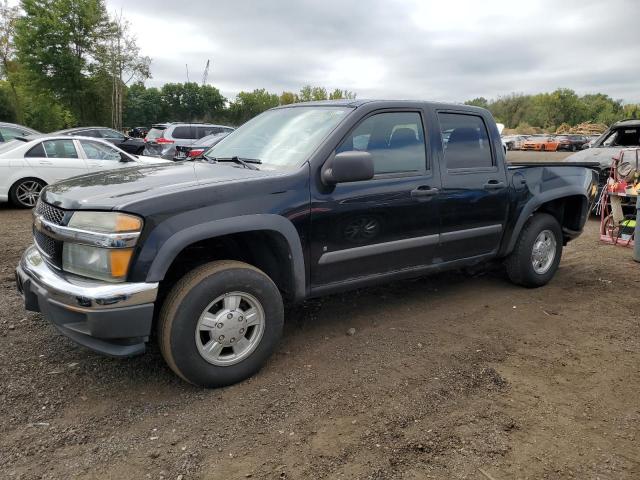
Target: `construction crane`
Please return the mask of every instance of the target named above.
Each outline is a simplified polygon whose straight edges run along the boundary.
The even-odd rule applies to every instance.
[[[204,86],[206,84],[208,76],[210,63],[210,62],[209,58],[206,63],[206,64],[202,78],[202,85]]]

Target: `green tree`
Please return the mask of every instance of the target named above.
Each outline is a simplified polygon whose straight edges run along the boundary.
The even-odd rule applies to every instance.
[[[279,98],[279,104],[282,105],[286,105],[299,102],[300,101],[298,95],[292,92],[287,91],[283,91]]]
[[[4,105],[0,108],[6,112],[11,111],[11,116],[15,122],[23,122],[22,108],[20,96],[18,92],[17,82],[18,70],[19,66],[15,60],[15,46],[14,41],[16,24],[19,18],[19,7],[9,7],[7,0],[5,0],[0,3],[0,79],[5,78],[7,83],[3,88],[2,99]],[[8,91],[4,89],[8,86]],[[3,114],[7,116],[8,112]]]
[[[279,105],[279,98],[277,94],[270,93],[264,89],[257,89],[252,92],[240,92],[235,99],[230,105],[229,109],[230,117],[235,124],[241,124],[253,117],[269,109]]]
[[[95,86],[90,79],[91,74],[98,68],[97,61],[100,50],[109,37],[112,27],[102,0],[21,0],[21,7],[25,14],[16,21],[15,41],[18,59],[25,71],[27,80],[40,91],[49,92],[61,101],[65,108],[71,111],[81,124],[92,123],[105,123],[106,112],[97,112],[92,103],[98,95],[107,93],[90,91]]]
[[[344,99],[355,99],[356,97],[355,93],[352,92],[347,90],[344,90],[336,88],[334,91],[329,94],[329,99],[333,100]]]
[[[471,100],[469,100],[465,102],[464,101],[465,105],[475,106],[487,109],[489,108],[489,103],[487,99],[483,97],[478,97]]]

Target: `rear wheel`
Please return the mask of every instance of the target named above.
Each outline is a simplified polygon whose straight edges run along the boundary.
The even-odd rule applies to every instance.
[[[217,387],[229,385],[244,380],[257,372],[274,350],[282,334],[283,320],[283,303],[279,290],[268,276],[253,266],[238,261],[216,261],[204,265],[191,272],[177,282],[164,302],[159,319],[159,338],[161,352],[171,369],[188,382],[205,387]]]
[[[12,203],[19,208],[33,208],[36,204],[40,194],[45,185],[43,181],[33,178],[27,178],[18,181],[10,188],[9,196]]]
[[[551,280],[557,270],[560,261],[562,250],[562,231],[559,223],[554,217],[548,214],[541,213],[535,215],[528,220],[521,232],[513,251],[506,260],[507,274],[513,283],[527,287],[536,287],[543,286]]]

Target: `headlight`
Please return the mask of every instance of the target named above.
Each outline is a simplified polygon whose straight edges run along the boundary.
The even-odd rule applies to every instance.
[[[69,227],[95,232],[106,233],[139,232],[142,227],[142,223],[141,219],[135,216],[127,214],[114,212],[102,212],[80,211],[73,214],[68,224]]]
[[[65,240],[63,245],[62,266],[64,271],[92,278],[114,282],[120,282],[125,280],[128,273],[130,262],[133,255],[133,247],[142,228],[142,220],[138,217],[132,215],[116,212],[102,212],[80,211],[73,214],[67,226],[69,233],[73,233],[72,238]]]
[[[64,243],[63,248],[62,262],[63,270],[67,272],[89,277],[113,282],[124,281],[127,275],[133,249],[109,249],[80,244],[68,243]]]

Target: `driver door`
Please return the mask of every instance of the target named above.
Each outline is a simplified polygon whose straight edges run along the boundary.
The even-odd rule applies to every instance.
[[[340,184],[312,191],[310,260],[312,289],[342,282],[398,272],[430,265],[434,262],[437,252],[439,229],[438,193],[441,185],[439,176],[427,154],[422,111],[379,111],[363,119],[338,146],[336,153],[353,150],[371,153],[374,164],[374,179]]]

